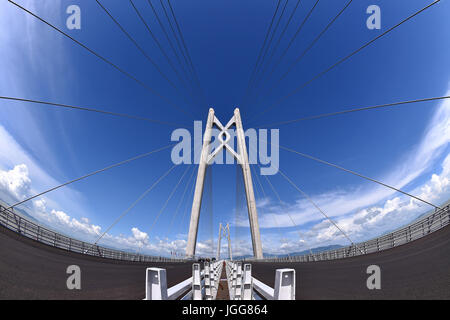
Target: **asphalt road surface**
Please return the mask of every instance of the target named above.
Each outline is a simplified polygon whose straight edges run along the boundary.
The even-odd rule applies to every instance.
[[[141,263],[125,262],[88,256],[54,248],[24,237],[0,226],[0,299],[130,299],[137,300],[145,298],[145,271],[147,267],[164,267],[167,271],[167,279],[169,287],[192,276],[192,264],[184,263]],[[68,265],[78,265],[81,270],[81,290],[68,290],[66,284],[67,279],[70,275],[65,273]]]
[[[378,253],[352,258],[330,261],[306,263],[253,263],[253,276],[271,286],[274,284],[275,268],[296,268],[296,299],[450,299],[450,225],[443,229],[411,243]],[[145,268],[154,266],[167,268],[168,287],[191,277],[191,263],[168,263],[160,264],[124,262],[87,256],[69,252],[42,244],[0,227],[0,299],[143,299],[145,295]],[[81,267],[81,290],[68,290],[66,286],[66,267],[74,264]],[[367,266],[377,264],[381,269],[381,290],[367,290],[366,281],[369,276],[366,272]]]
[[[404,245],[388,250],[353,258],[330,261],[303,263],[252,263],[252,275],[258,279],[273,287],[275,276],[275,270],[279,268],[294,268],[296,272],[296,299],[434,299],[450,299],[450,225],[425,237]],[[369,265],[378,265],[381,270],[381,290],[367,290],[366,281],[369,276],[366,272]]]

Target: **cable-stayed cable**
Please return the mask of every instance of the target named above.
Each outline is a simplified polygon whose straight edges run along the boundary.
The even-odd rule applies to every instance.
[[[274,47],[270,56],[267,61],[267,62],[264,67],[260,77],[258,81],[256,81],[255,88],[256,90],[258,87],[258,85],[262,83],[265,74],[268,69],[267,69],[271,62],[287,30],[296,12],[301,1],[302,0],[297,0],[297,2],[289,17],[287,22],[280,35]]]
[[[264,176],[267,182],[271,188],[277,198],[279,202],[280,206],[284,207],[284,204],[280,197],[278,192],[276,190],[273,185],[268,178],[266,174]],[[294,228],[297,228],[298,226],[288,211],[285,212],[288,216]],[[255,168],[255,175],[260,184],[263,191],[265,197],[266,197],[263,186],[262,185]],[[298,235],[300,240],[301,241],[305,242],[301,232],[297,230]],[[273,215],[274,220],[281,233],[281,229],[275,217],[275,215]],[[310,247],[307,244],[306,246],[312,255],[312,251]],[[261,166],[257,163],[258,168],[261,170]],[[256,151],[253,147],[252,150]],[[249,147],[251,148],[250,144]]]
[[[134,45],[143,55],[155,68],[158,72],[175,90],[179,91],[178,87],[164,74],[158,65],[154,61],[137,42],[126,30],[118,21],[103,5],[99,0],[95,0],[96,2],[100,7],[107,15],[119,28],[122,32]]]
[[[344,12],[349,6],[353,1],[354,0],[349,0],[345,5],[338,13],[327,25],[318,35],[308,46],[296,59],[288,68],[288,69],[276,83],[269,88],[265,94],[269,96],[273,89],[277,87],[282,80],[294,69],[295,65],[299,63],[303,58],[312,48],[328,30],[334,23]],[[272,76],[276,69],[276,65],[271,71],[268,77],[269,78]]]
[[[264,51],[264,53],[261,59],[261,62],[258,69],[256,70],[255,77],[256,77],[254,83],[253,87],[250,88],[250,94],[257,87],[255,87],[258,83],[258,74],[264,64],[265,58],[266,57],[272,42],[282,19],[286,10],[287,5],[289,0],[286,0],[279,17],[278,18],[273,31],[271,35],[267,45]]]
[[[252,85],[257,67],[258,67],[260,59],[262,55],[262,53],[266,45],[269,36],[276,16],[280,6],[281,0],[278,0],[277,5],[271,20],[269,27],[267,31],[264,39],[263,44],[258,54],[256,62],[251,74],[244,94],[243,103],[245,103],[247,99],[249,92],[250,86]]]
[[[43,195],[55,190],[73,183],[79,181],[97,174],[119,166],[150,155],[169,148],[175,144],[171,144],[164,147],[139,155],[117,163],[113,164],[101,169],[92,172],[75,179],[71,180],[59,185],[34,195],[16,203],[3,210],[8,210],[19,205]]]
[[[254,119],[264,114],[272,109],[290,97],[295,94],[315,80],[321,77],[339,65],[355,55],[376,41],[397,28],[408,21],[430,8],[442,0],[436,0],[404,19],[386,31],[371,40],[367,42],[357,49],[344,57],[340,59],[335,63],[329,67],[302,84],[286,95],[281,98],[258,114],[252,119]]]
[[[403,101],[371,106],[355,108],[340,111],[321,114],[299,118],[290,120],[277,122],[261,126],[258,126],[254,128],[270,127],[284,125],[303,121],[310,120],[318,119],[328,117],[355,112],[371,110],[390,107],[399,106],[409,104],[424,102],[437,101],[439,100],[450,99],[450,96],[441,96],[439,97],[435,97]]]
[[[175,23],[177,29],[183,46],[186,53],[186,55],[189,61],[189,64],[193,72],[195,79],[196,82],[201,94],[206,102],[206,98],[205,98],[203,90],[200,83],[199,78],[193,63],[190,55],[185,41],[179,24],[172,6],[170,0],[167,0],[169,7]]]
[[[267,199],[267,196],[265,192],[264,188],[262,184],[256,169],[254,167],[250,166],[251,170],[256,178],[257,181],[260,187],[262,193],[262,197],[259,198],[261,199]],[[280,226],[277,220],[275,215],[272,215],[273,220],[275,224],[275,226],[278,230],[281,235],[282,233],[282,231]],[[257,190],[257,188],[254,189]],[[258,166],[259,168],[259,165]]]
[[[0,99],[18,102],[25,102],[34,104],[49,105],[47,106],[57,107],[82,111],[85,111],[102,114],[119,117],[121,117],[138,120],[145,121],[153,123],[177,127],[183,126],[183,124],[178,123],[168,122],[157,120],[144,117],[127,114],[112,112],[94,108],[84,107],[65,104],[56,103],[52,102],[28,99],[23,98],[0,96]]]
[[[284,204],[279,194],[276,190],[275,188],[266,174],[264,177],[271,188],[271,189],[276,196],[281,206],[284,206]],[[290,220],[294,227],[298,227],[294,220],[288,211],[286,211],[287,214],[290,219]],[[299,230],[297,230],[298,235],[300,239],[300,241],[305,241],[304,238]],[[311,247],[308,245],[306,245],[312,257],[314,258]]]
[[[188,166],[180,178],[177,183],[173,188],[168,197],[164,203],[162,207],[156,216],[152,224],[149,229],[149,233],[151,233],[159,218],[164,211],[170,200],[171,199],[178,188],[181,182],[188,171],[190,167],[191,166]]]
[[[190,207],[189,206],[190,200],[191,198],[193,202],[194,193],[195,191],[196,179],[193,179],[191,189],[188,194],[192,195],[191,196],[187,198],[187,199],[183,215],[181,221],[181,225],[185,224],[184,223],[185,217],[186,216],[188,211]],[[188,227],[189,229],[189,226]]]
[[[134,3],[133,0],[129,0],[130,3],[140,20],[143,24],[153,40],[168,63],[169,65],[176,75],[183,87],[186,91],[190,95],[189,89],[187,87],[184,81],[178,71],[175,67],[172,61],[167,54],[159,41],[151,30],[149,26]],[[179,91],[177,87],[176,89]],[[194,99],[192,96],[190,97]]]
[[[168,232],[166,237],[171,234],[174,221],[178,214],[180,208],[182,204],[185,197],[186,193],[188,189],[191,184],[192,179],[195,173],[195,168],[196,167],[192,166],[193,169],[191,174],[187,182],[186,183],[184,190],[180,199],[175,210],[171,220],[169,226]]]
[[[160,0],[160,4],[162,8],[167,21],[172,32],[172,34],[176,41],[177,45],[178,48],[182,55],[188,71],[189,71],[190,75],[190,76],[195,83],[195,78],[190,67],[189,66],[189,62],[184,51],[180,40],[170,18],[166,8],[162,0]]]
[[[301,189],[288,177],[279,169],[280,174],[299,192],[320,212],[323,216],[341,232],[348,241],[353,245],[363,254],[364,254],[362,250],[358,248],[358,247],[347,234],[343,229],[339,227],[339,225],[326,214],[312,199],[309,195],[308,195]]]
[[[174,165],[171,167],[161,176],[147,189],[124,211],[122,213],[97,239],[92,246],[87,249],[86,252],[88,252],[95,246],[96,246],[101,239],[126,215],[142,200],[146,197],[149,192],[152,191],[166,176],[178,165]]]
[[[184,73],[186,79],[188,83],[190,82],[189,77],[179,55],[177,50],[176,50],[174,45],[171,39],[170,38],[166,28],[162,22],[156,10],[151,1],[152,0],[147,0],[147,1],[153,12],[169,44],[183,73]]]
[[[271,76],[273,73],[280,64],[299,34],[308,20],[312,14],[317,5],[320,0],[316,0],[316,1],[313,6],[303,20],[299,27],[296,31],[294,35],[289,42],[288,45],[283,52],[274,65],[270,74]]]
[[[281,146],[279,148],[301,156],[327,165],[341,170],[352,174],[381,185],[388,188],[401,193],[417,200],[427,204],[437,209],[442,209],[442,208],[427,201],[411,194],[382,182],[372,178],[366,176],[352,170],[347,169],[340,166],[318,158],[297,151],[292,149]]]
[[[145,83],[126,71],[115,64],[95,51],[58,28],[29,10],[25,8],[11,0],[8,0],[9,2],[25,12],[29,14],[50,27],[56,31],[63,35],[89,52],[115,69],[121,73],[134,81],[145,89],[161,99],[167,103],[172,107],[185,114],[191,116],[188,112],[176,105],[170,100],[161,94],[156,91]]]

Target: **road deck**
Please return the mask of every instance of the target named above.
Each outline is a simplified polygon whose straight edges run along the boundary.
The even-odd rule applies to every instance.
[[[320,262],[300,263],[252,263],[252,275],[270,286],[274,286],[275,270],[279,268],[294,268],[296,272],[296,299],[303,299],[439,299],[450,299],[450,226],[447,226],[420,239],[388,250],[352,258]],[[367,290],[366,281],[369,276],[366,272],[369,265],[378,265],[381,270],[381,290]]]
[[[229,300],[229,292],[227,279],[226,274],[226,267],[225,263],[224,263],[219,281],[218,291],[217,293],[216,300]]]
[[[351,258],[329,261],[305,263],[252,263],[253,276],[270,286],[274,285],[275,269],[280,268],[296,268],[296,299],[450,299],[450,225],[423,238],[404,245],[377,253]],[[27,238],[0,226],[0,299],[143,299],[145,295],[145,269],[152,266],[166,268],[169,287],[192,276],[192,263],[145,263],[127,262],[88,256],[70,252],[48,246]],[[366,286],[367,277],[366,268],[373,263],[381,267],[381,290],[368,290]],[[67,275],[66,268],[70,265],[78,265],[81,269],[81,290],[68,290],[66,286]],[[226,281],[221,283],[224,300],[229,295]],[[225,266],[221,277],[225,278]],[[217,299],[222,299],[222,295],[218,295]]]
[[[161,267],[166,268],[169,287],[182,281],[192,276],[192,263],[147,263],[127,262],[83,255],[51,247],[28,238],[0,226],[0,299],[127,299],[140,300],[145,298],[145,272],[147,267]],[[69,265],[78,265],[81,269],[81,290],[68,290],[66,285],[67,277],[66,270]]]

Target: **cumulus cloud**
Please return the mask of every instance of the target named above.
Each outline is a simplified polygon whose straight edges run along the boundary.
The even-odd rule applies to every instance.
[[[148,234],[139,230],[138,228],[134,227],[131,229],[133,236],[133,238],[138,242],[145,244],[149,242],[149,238]]]
[[[429,206],[425,205],[421,202],[415,199],[402,195],[387,200],[380,206],[371,206],[358,211],[354,214],[335,220],[341,229],[354,240],[366,240],[386,232],[397,228],[410,222],[419,216],[425,210],[429,210]],[[425,201],[435,201],[443,198],[447,199],[450,195],[450,155],[447,155],[442,164],[442,170],[440,174],[432,174],[428,181],[423,185],[412,191]],[[323,220],[312,227],[306,232],[307,240],[311,243],[330,243],[334,241],[343,239],[343,235],[327,220]]]
[[[34,213],[37,218],[58,231],[71,235],[76,235],[81,238],[86,237],[85,240],[91,240],[95,237],[100,235],[101,231],[101,227],[97,225],[91,224],[88,218],[83,217],[79,220],[73,217],[61,210],[52,209],[50,210],[47,209],[47,203],[44,198],[40,198],[33,201]]]
[[[375,184],[368,187],[357,186],[347,189],[337,189],[324,193],[311,195],[315,203],[338,223],[339,227],[345,231],[355,241],[367,240],[411,222],[432,207],[403,195],[399,195],[390,189]],[[429,202],[439,205],[450,199],[450,155],[445,156],[448,151],[450,139],[450,101],[446,100],[439,104],[419,143],[394,166],[378,179],[389,184],[407,191]],[[324,218],[310,202],[303,198],[298,198],[295,202],[280,204],[276,201],[267,198],[260,201],[258,206],[260,227],[264,229],[263,244],[264,252],[272,252],[283,253],[306,250],[310,247],[333,244],[337,242],[344,245],[349,243],[334,225]],[[277,228],[288,228],[293,227],[292,219],[297,227],[295,231],[289,230],[282,237],[289,239],[282,239],[278,236],[273,236],[268,232]],[[234,221],[234,227],[249,227],[247,216],[243,216]],[[443,156],[445,157],[441,165],[441,172],[432,173],[426,176]],[[419,178],[425,182],[418,183]],[[450,95],[450,88],[446,94]],[[302,231],[300,236],[297,231]]]
[[[20,164],[15,166],[14,168],[8,171],[4,171],[0,170],[0,189],[10,196],[13,200],[18,201],[25,199],[30,192],[31,186],[31,180],[29,177],[28,167],[24,164]]]
[[[375,177],[398,188],[406,187],[413,183],[435,164],[436,160],[447,150],[450,140],[450,101],[446,100],[441,102],[431,120],[421,140],[400,162],[381,177]],[[339,189],[320,194],[312,195],[313,200],[326,212],[333,217],[340,217],[375,204],[385,201],[394,195],[396,191],[374,184],[368,187],[356,186],[347,190]],[[297,225],[301,225],[316,221],[321,218],[316,209],[304,198],[300,198],[294,203],[281,206],[276,203],[269,203],[265,200],[260,215],[260,228],[275,228],[274,217],[280,227],[292,227],[291,216]],[[432,176],[431,181],[426,184],[423,190],[414,190],[415,194],[422,196],[426,199],[438,201],[446,201],[444,188],[446,184],[447,171],[441,175]],[[237,222],[237,226],[248,226],[247,218]],[[448,157],[443,164],[443,169],[448,170]],[[432,187],[432,192],[425,190]],[[450,96],[450,88],[446,94]]]
[[[91,223],[87,217],[76,218],[71,216],[66,212],[62,210],[49,207],[49,204],[46,198],[42,197],[33,200],[31,206],[21,208],[41,222],[57,231],[82,240],[92,242],[97,239],[101,232],[102,228],[98,225]],[[144,250],[153,254],[170,254],[171,252],[184,250],[186,244],[186,240],[177,240],[170,242],[159,241],[159,243],[150,244],[149,235],[136,227],[132,227],[130,236],[105,234],[104,239],[102,243],[115,248],[130,249],[134,251],[139,250]],[[24,164],[19,164],[8,170],[0,170],[0,198],[10,204],[24,199],[32,194],[32,181],[29,171],[28,166]]]

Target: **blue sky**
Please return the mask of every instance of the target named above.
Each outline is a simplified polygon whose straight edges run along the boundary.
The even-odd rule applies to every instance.
[[[189,102],[163,78],[94,1],[17,1],[129,72],[188,112],[184,114],[44,24],[4,0],[0,5],[0,95],[64,103],[125,113],[192,126],[194,120],[206,120],[208,108],[213,106],[221,123],[226,123],[236,107],[240,107],[245,128],[306,116],[377,104],[446,95],[450,89],[450,48],[446,40],[450,26],[448,1],[442,1],[392,32],[261,116],[256,115],[341,58],[432,1],[428,0],[394,1],[354,1],[282,83],[268,94],[271,87],[347,1],[321,0],[275,73],[264,80],[245,103],[243,96],[277,1],[171,1],[205,96],[201,103]],[[280,126],[280,144],[343,166],[406,190],[437,204],[447,201],[450,194],[450,171],[449,148],[450,104],[446,102],[428,102],[393,108],[356,113]],[[0,100],[0,193],[2,200],[10,203],[105,166],[169,144],[173,127],[129,119]],[[409,222],[430,208],[365,180],[280,150],[280,168],[307,193],[356,241],[370,238]],[[59,230],[85,240],[92,240],[103,231],[143,192],[171,166],[169,149],[76,183],[26,204],[31,215]],[[171,191],[188,167],[183,165],[177,168],[107,234],[102,243],[122,248],[166,255],[172,251],[183,252],[188,225],[190,185],[171,229],[172,218],[193,168],[187,174],[153,229],[153,222]],[[265,178],[260,176],[264,192],[255,184],[264,251],[268,253],[286,253],[333,243],[346,244],[346,240],[279,175],[268,177],[280,194],[283,204],[279,204]],[[236,210],[236,167],[229,165],[214,165],[212,169],[212,187],[213,219],[204,209],[200,222],[198,253],[207,253],[218,230],[219,222],[231,223],[237,254],[251,251],[246,211]],[[102,0],[103,4],[130,33],[167,76],[179,86],[178,79],[139,19],[128,1]],[[274,55],[276,61],[315,1],[303,0]],[[135,0],[136,5],[172,60],[177,62],[147,2]],[[81,6],[82,30],[67,30],[65,9],[72,4]],[[368,30],[366,8],[374,3],[381,7],[382,30]],[[290,0],[280,26],[284,26],[297,1]],[[161,18],[163,14],[159,1],[152,1]],[[287,213],[293,217],[297,225],[293,227]]]

